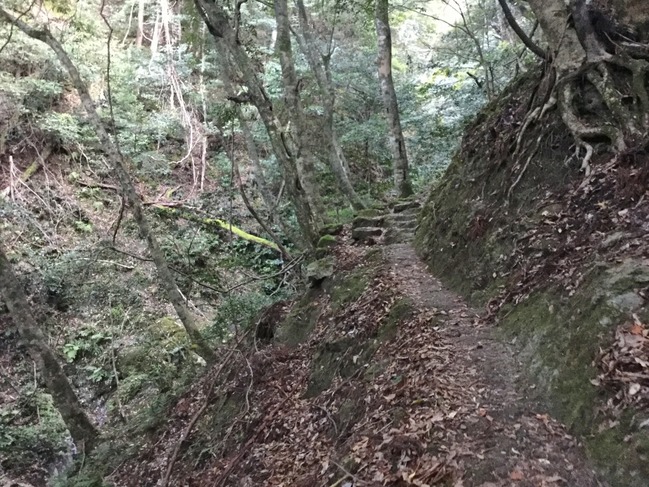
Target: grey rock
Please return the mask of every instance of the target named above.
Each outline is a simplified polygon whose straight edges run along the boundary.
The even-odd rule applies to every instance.
[[[352,231],[352,239],[359,241],[367,241],[375,237],[380,237],[383,233],[383,229],[375,227],[361,227],[359,228],[354,228]]]

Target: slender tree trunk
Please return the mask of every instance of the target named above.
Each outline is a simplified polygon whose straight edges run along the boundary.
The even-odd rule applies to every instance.
[[[156,267],[160,284],[167,294],[197,352],[208,364],[212,364],[216,358],[214,352],[209,346],[201,334],[192,315],[187,308],[163,253],[151,228],[144,214],[142,203],[116,144],[112,140],[97,112],[95,104],[76,67],[57,39],[53,37],[48,29],[38,30],[31,27],[0,8],[0,15],[15,25],[27,35],[48,45],[55,53],[58,59],[67,71],[77,91],[88,118],[96,133],[101,145],[114,169],[121,186],[125,198],[131,208],[141,235],[145,240],[152,259]]]
[[[138,10],[136,40],[136,47],[140,48],[142,46],[144,34],[144,20],[145,0],[139,0],[138,5]]]
[[[48,346],[46,338],[33,317],[25,295],[2,248],[0,246],[0,296],[2,296],[21,337],[24,341],[32,358],[38,365],[46,386],[72,437],[83,452],[88,453],[96,446],[98,438],[98,432],[86,414],[62,369],[52,349]]]
[[[392,54],[391,35],[389,21],[388,0],[376,0],[375,22],[378,44],[378,74],[380,89],[387,116],[390,134],[390,146],[392,151],[394,180],[395,189],[400,197],[406,197],[412,195],[412,187],[410,182],[408,161],[405,143],[401,127],[398,103],[394,86],[392,72]]]
[[[315,169],[312,156],[307,149],[305,119],[300,97],[300,89],[295,69],[292,51],[290,25],[286,0],[274,0],[274,6],[277,29],[277,39],[276,50],[279,57],[282,75],[284,97],[288,108],[288,122],[293,125],[296,144],[296,163],[299,176],[306,196],[309,200],[311,207],[315,209],[315,217],[319,227],[323,222],[324,209],[318,187],[315,181]]]
[[[160,13],[157,9],[155,17],[153,32],[152,34],[150,48],[151,60],[152,62],[157,54],[159,46],[160,37],[161,29],[160,17]]]
[[[531,38],[527,35],[517,22],[515,17],[508,5],[507,0],[497,0],[497,2],[500,6],[499,12],[501,10],[505,20],[509,26],[528,49],[543,60],[547,57],[547,53],[533,42]]]
[[[246,93],[251,103],[255,106],[266,129],[274,154],[277,159],[287,183],[287,191],[296,212],[298,223],[308,245],[312,248],[318,236],[317,217],[316,212],[306,195],[306,191],[299,177],[296,161],[297,157],[290,142],[290,138],[284,131],[281,124],[275,114],[274,107],[259,78],[247,53],[237,41],[236,34],[229,24],[229,19],[221,5],[203,0],[195,0],[196,7],[216,42],[221,63],[230,62],[238,71],[247,89]]]
[[[258,188],[269,215],[270,222],[277,222],[284,233],[293,244],[298,248],[303,248],[303,241],[297,236],[295,230],[289,226],[279,214],[274,214],[277,208],[277,204],[267,184],[265,173],[261,164],[256,144],[248,122],[239,103],[235,103],[235,108],[240,127],[243,134],[249,158],[252,164]],[[228,66],[224,66],[222,77],[226,91],[231,98],[235,95],[229,72],[227,70]]]
[[[335,93],[330,79],[327,74],[322,57],[317,51],[314,35],[309,25],[306,11],[303,0],[297,0],[298,13],[300,23],[301,35],[295,36],[315,76],[323,101],[324,115],[325,121],[322,127],[324,136],[328,143],[330,153],[329,164],[341,190],[355,209],[359,210],[365,208],[366,206],[354,189],[351,183],[347,169],[348,165],[334,128]]]

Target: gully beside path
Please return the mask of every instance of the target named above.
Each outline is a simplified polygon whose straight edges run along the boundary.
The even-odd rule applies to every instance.
[[[439,280],[431,276],[416,254],[408,238],[411,225],[400,226],[399,220],[409,222],[407,218],[396,218],[391,225],[399,227],[390,245],[390,228],[383,254],[390,267],[389,272],[398,285],[400,293],[410,299],[416,309],[434,314],[434,337],[421,337],[406,344],[402,354],[413,357],[424,356],[432,351],[428,340],[434,340],[436,351],[445,355],[446,360],[429,379],[428,387],[440,395],[439,402],[448,413],[439,424],[446,433],[435,442],[438,450],[445,453],[462,477],[458,485],[487,487],[504,486],[534,487],[547,486],[591,487],[607,485],[596,478],[575,438],[569,435],[563,426],[545,413],[543,409],[525,399],[515,385],[520,369],[515,360],[515,354],[502,343],[492,337],[492,331],[463,300],[443,287]]]

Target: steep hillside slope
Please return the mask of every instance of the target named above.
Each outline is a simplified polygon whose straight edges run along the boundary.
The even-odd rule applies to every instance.
[[[273,306],[260,316],[248,335],[222,349],[221,363],[140,429],[115,436],[111,446],[97,452],[74,485],[100,485],[90,472],[117,486],[345,486],[357,485],[478,487],[519,485],[526,487],[568,485],[575,487],[606,486],[598,481],[575,439],[543,409],[517,392],[514,382],[518,369],[509,348],[491,337],[490,327],[460,298],[428,273],[411,246],[413,201],[394,207],[402,211],[385,215],[373,210],[356,219],[353,231],[323,239],[327,244],[323,265],[309,268],[323,270],[300,301]]]
[[[485,109],[469,128],[461,148],[442,180],[433,188],[424,209],[415,240],[418,251],[436,275],[476,305],[488,305],[490,316],[498,321],[501,338],[515,344],[527,374],[521,385],[533,397],[543,399],[558,417],[586,440],[588,452],[616,486],[646,486],[649,475],[649,408],[649,343],[648,337],[649,259],[649,149],[641,143],[614,157],[603,146],[597,146],[591,162],[592,174],[587,178],[581,170],[573,140],[556,110],[548,112],[538,123],[527,126],[525,122],[540,74],[532,72],[512,85],[502,98]]]

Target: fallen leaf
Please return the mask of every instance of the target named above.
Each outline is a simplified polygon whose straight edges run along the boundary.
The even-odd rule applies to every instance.
[[[518,469],[514,469],[510,474],[510,479],[516,481],[520,481],[524,479],[524,475],[522,471]]]
[[[633,396],[634,395],[641,391],[641,385],[638,383],[632,383],[629,388],[629,395]]]
[[[644,326],[640,323],[636,322],[631,327],[629,331],[629,333],[633,334],[634,335],[643,335],[643,334],[645,330]]]

